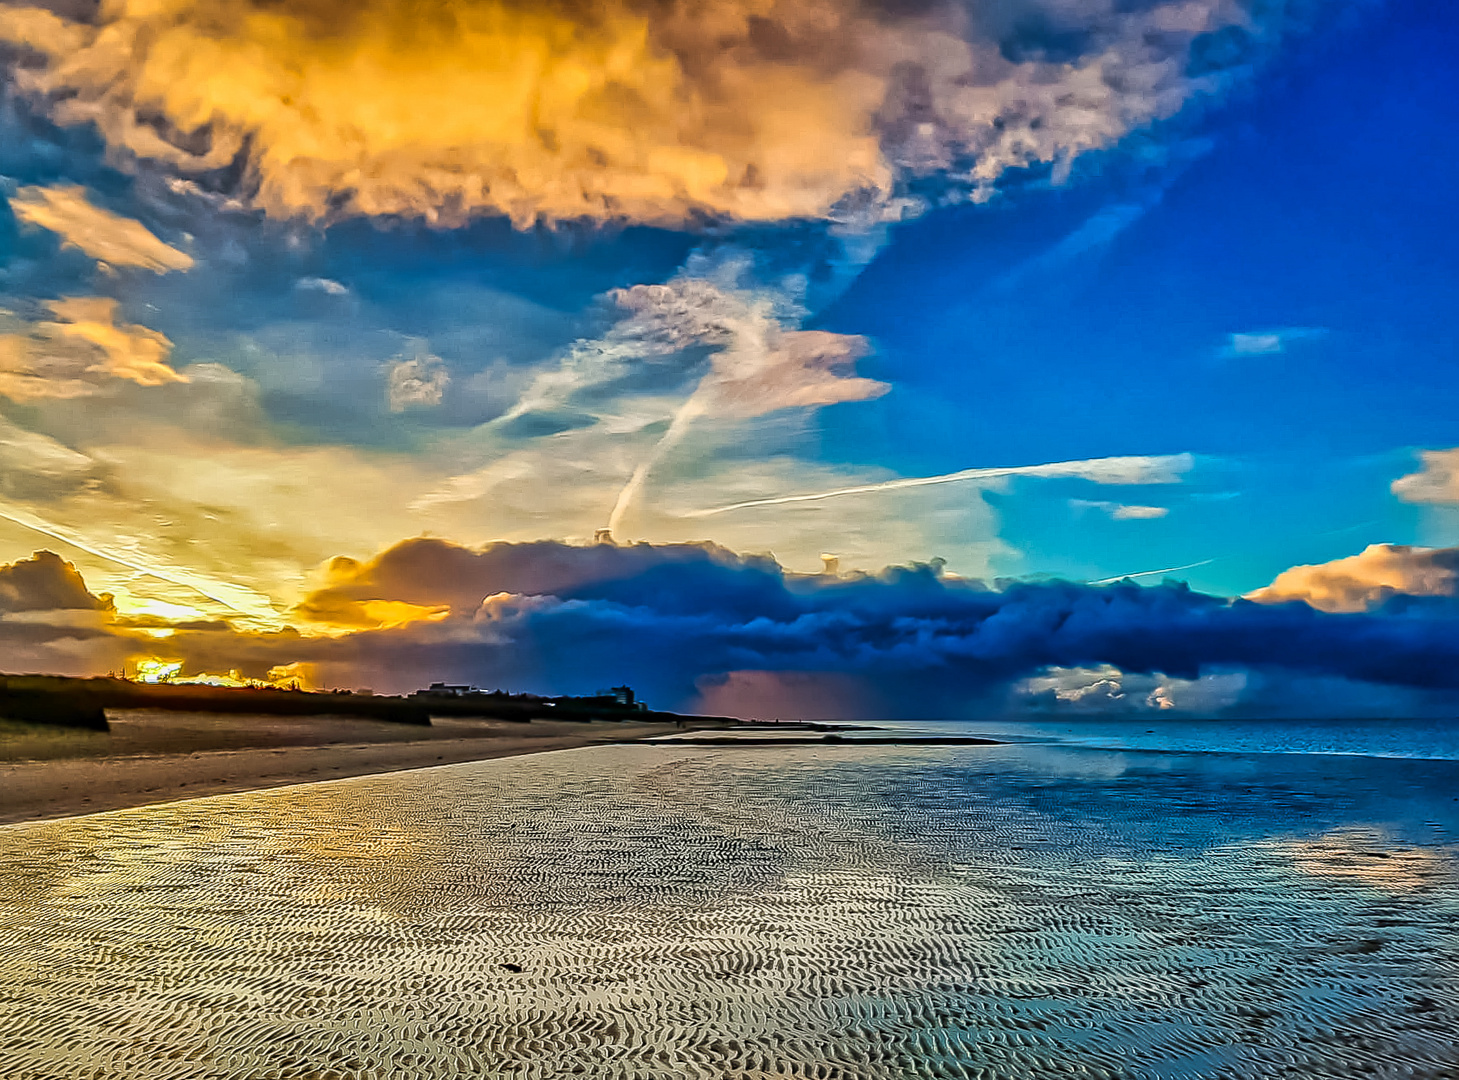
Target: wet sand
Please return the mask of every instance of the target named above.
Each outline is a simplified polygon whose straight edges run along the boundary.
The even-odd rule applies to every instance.
[[[1459,1076],[1459,939],[1459,763],[1315,755],[1141,754],[1039,745],[912,748],[839,744],[761,749],[633,744],[421,769],[0,828],[0,1076],[40,1080],[461,1080],[728,1080],[1453,1080]]]
[[[91,732],[0,722],[0,823],[50,819],[293,784],[643,739],[680,730],[673,724],[537,721],[526,723],[471,719],[437,719],[431,727],[414,727],[349,717],[293,717],[183,713],[149,710],[110,711],[111,732]]]

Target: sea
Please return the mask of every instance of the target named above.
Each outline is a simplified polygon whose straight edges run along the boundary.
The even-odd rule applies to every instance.
[[[826,745],[630,745],[597,747],[215,797],[54,821],[0,826],[0,1076],[10,1080],[149,1078],[767,1078],[1449,1078],[1459,1077],[1459,728],[1439,722],[1058,721],[885,724],[907,734],[981,734],[1007,741],[993,746],[856,746],[854,731]]]

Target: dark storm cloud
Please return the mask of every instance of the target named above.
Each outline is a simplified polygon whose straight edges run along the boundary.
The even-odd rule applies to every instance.
[[[627,678],[665,701],[684,703],[706,682],[733,672],[819,672],[865,680],[902,714],[936,714],[1004,694],[1017,681],[1046,669],[1111,665],[1123,671],[1192,679],[1213,671],[1246,669],[1293,676],[1331,677],[1396,688],[1459,689],[1459,612],[1421,605],[1364,614],[1329,614],[1302,603],[1262,604],[1200,594],[1178,584],[1093,586],[1068,582],[1000,583],[1000,588],[945,576],[936,564],[891,568],[878,574],[834,577],[788,574],[769,557],[743,556],[713,545],[570,546],[556,543],[494,544],[476,551],[440,540],[416,539],[393,547],[367,563],[335,559],[331,582],[300,605],[303,617],[350,627],[383,626],[324,643],[294,641],[300,655],[269,660],[308,659],[361,671],[393,670],[408,683],[431,676],[507,685],[546,680],[557,690],[576,691]]]
[[[41,550],[28,559],[0,566],[0,615],[22,612],[72,610],[109,611],[112,605],[109,597],[99,597],[89,592],[81,576],[72,565],[51,552]]]
[[[336,558],[327,569],[330,581],[308,597],[295,614],[331,633],[244,632],[220,623],[176,622],[160,641],[139,624],[116,619],[108,598],[92,595],[72,566],[48,552],[0,569],[0,626],[6,638],[71,669],[129,657],[183,660],[188,674],[236,669],[259,678],[279,665],[310,664],[325,684],[408,690],[437,679],[574,694],[627,680],[660,706],[809,711],[820,693],[829,715],[940,716],[1042,707],[1025,680],[1053,671],[1143,686],[1134,676],[1155,676],[1151,685],[1244,671],[1216,710],[1242,716],[1256,709],[1297,715],[1337,707],[1340,687],[1366,711],[1411,707],[1431,711],[1459,698],[1459,612],[1452,603],[1390,603],[1369,614],[1332,614],[1298,602],[1267,604],[1203,595],[1178,584],[1093,586],[1066,582],[1000,582],[998,588],[945,575],[938,564],[894,567],[874,575],[795,575],[767,556],[743,556],[712,544],[572,546],[553,542],[465,547],[440,540],[415,538],[364,562]],[[65,652],[46,651],[64,638]]]

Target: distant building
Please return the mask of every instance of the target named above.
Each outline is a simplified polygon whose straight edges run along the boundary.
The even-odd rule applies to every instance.
[[[442,682],[431,683],[429,689],[420,693],[443,697],[459,697],[476,692],[474,686],[468,685],[446,684]]]
[[[595,531],[594,540],[595,544],[601,544],[612,545],[614,542],[611,529],[607,528],[601,528]]]
[[[626,685],[598,690],[592,697],[572,698],[562,698],[558,700],[565,703],[575,703],[642,710],[646,710],[646,705],[637,699],[634,690]]]

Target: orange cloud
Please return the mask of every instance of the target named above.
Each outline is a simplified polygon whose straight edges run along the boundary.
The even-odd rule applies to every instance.
[[[1323,564],[1296,566],[1279,574],[1272,584],[1247,595],[1247,599],[1267,603],[1301,600],[1320,610],[1332,612],[1355,612],[1369,610],[1397,594],[1424,596],[1453,596],[1459,592],[1459,549],[1418,548],[1405,545],[1376,544],[1368,546],[1362,553]]]
[[[541,216],[664,218],[696,206],[754,220],[821,214],[841,192],[886,185],[887,174],[865,120],[878,100],[878,85],[852,70],[811,85],[793,65],[764,64],[724,70],[719,94],[691,81],[679,60],[650,43],[648,20],[610,3],[589,24],[556,11],[494,2],[417,4],[391,0],[362,5],[311,5],[322,17],[236,0],[121,0],[103,6],[103,23],[76,48],[77,26],[27,24],[9,33],[51,56],[38,87],[80,92],[56,107],[63,122],[93,121],[115,148],[193,171],[217,168],[252,146],[258,203],[278,216],[319,217],[341,200],[357,214],[411,214],[451,223],[483,208],[525,221]],[[207,148],[197,153],[167,140],[145,114],[161,114],[180,132],[208,132]],[[748,9],[728,32],[744,34]]]
[[[309,599],[294,610],[296,614],[308,621],[348,630],[371,629],[395,629],[419,622],[440,621],[450,614],[450,607],[419,605],[395,600],[366,599],[362,600],[339,600],[331,604]]]
[[[13,211],[22,222],[47,229],[61,236],[65,245],[77,248],[93,259],[115,266],[138,267],[158,273],[190,269],[194,264],[192,257],[163,242],[137,221],[114,214],[90,203],[82,186],[22,187],[11,201]]]
[[[118,302],[109,298],[70,298],[52,302],[48,306],[63,322],[43,324],[47,332],[63,340],[69,339],[87,343],[100,350],[103,359],[86,370],[132,381],[142,386],[156,386],[171,382],[186,382],[188,378],[167,365],[172,343],[163,335],[139,325],[117,325],[115,318]]]
[[[1090,42],[1079,58],[1052,60],[1042,51],[1004,48],[1015,29],[951,1],[911,5],[908,12],[848,0],[610,0],[591,5],[482,0],[322,0],[286,5],[253,0],[104,0],[94,24],[68,21],[35,7],[0,12],[0,39],[24,46],[37,61],[18,76],[25,89],[49,102],[60,123],[93,123],[118,155],[200,175],[243,161],[252,199],[272,215],[316,219],[338,213],[417,216],[449,226],[480,212],[507,214],[517,222],[578,217],[682,223],[705,214],[751,221],[895,213],[898,179],[940,171],[965,190],[982,190],[1008,168],[1067,159],[1178,110],[1191,95],[1219,87],[1220,77],[1189,75],[1190,45],[1199,35],[1250,18],[1224,0],[1167,0],[1128,11],[1107,3],[1049,13],[1057,27]]]
[[[117,323],[117,300],[97,297],[75,297],[50,302],[46,305],[59,320],[22,324],[24,332],[0,333],[0,394],[20,402],[39,399],[80,397],[95,393],[106,378],[126,380],[148,387],[189,380],[167,363],[172,343],[162,334],[138,325]]]

